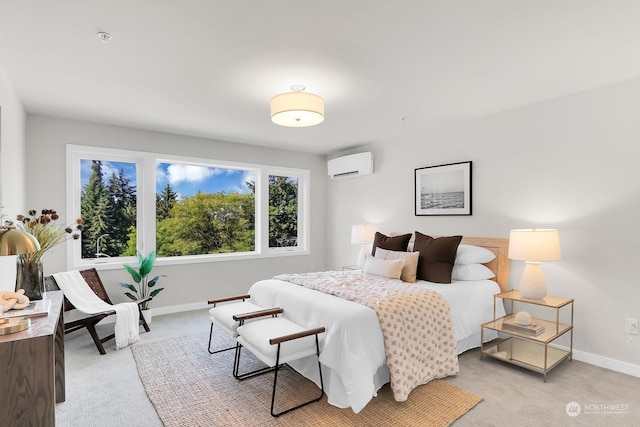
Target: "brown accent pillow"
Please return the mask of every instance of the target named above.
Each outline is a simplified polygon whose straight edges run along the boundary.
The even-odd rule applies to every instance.
[[[462,239],[462,236],[455,236],[434,238],[430,236],[422,234],[416,231],[415,234],[414,251],[420,252],[417,274],[418,279],[424,280],[436,283],[451,283],[452,271],[458,247]]]
[[[371,255],[375,257],[375,252],[377,247],[389,250],[396,251],[406,251],[410,240],[412,236],[410,233],[408,234],[389,237],[382,234],[376,231],[375,235]]]

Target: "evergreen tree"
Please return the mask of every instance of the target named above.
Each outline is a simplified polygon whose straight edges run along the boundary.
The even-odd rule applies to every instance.
[[[109,198],[107,189],[104,184],[102,178],[102,161],[92,161],[92,173],[86,186],[82,189],[81,200],[81,216],[86,229],[82,239],[82,258],[94,258],[96,253],[96,242],[98,237],[102,235],[110,233],[110,225],[107,221]]]
[[[108,190],[109,195],[108,218],[111,228],[109,235],[109,239],[106,239],[106,248],[103,252],[111,256],[121,256],[126,250],[128,243],[128,237],[131,227],[135,228],[137,211],[136,204],[136,187],[130,184],[130,180],[125,177],[124,170],[120,169],[117,175],[113,173],[109,181]]]
[[[269,247],[297,246],[298,224],[298,180],[295,178],[279,176],[269,176]]]
[[[177,193],[173,191],[173,189],[168,182],[160,194],[156,194],[156,221],[159,222],[165,219],[170,217],[171,211],[177,200]]]

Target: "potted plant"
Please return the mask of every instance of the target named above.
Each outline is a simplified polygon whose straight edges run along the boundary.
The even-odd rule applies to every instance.
[[[40,245],[40,249],[32,253],[17,255],[16,291],[23,288],[26,296],[31,300],[40,300],[44,291],[44,278],[42,262],[42,258],[45,253],[57,245],[69,239],[78,240],[84,228],[82,219],[77,219],[73,224],[66,226],[57,222],[59,217],[56,211],[51,209],[44,209],[39,213],[35,210],[29,210],[27,215],[17,215],[17,227],[22,230],[34,236]]]
[[[156,276],[149,280],[148,276],[151,272],[155,263],[156,257],[156,252],[152,251],[147,257],[143,257],[141,253],[137,252],[138,262],[138,269],[134,268],[128,265],[123,266],[128,271],[136,285],[125,283],[118,284],[132,292],[125,292],[126,296],[135,301],[149,297],[153,298],[161,292],[164,288],[152,289],[157,283],[161,276]],[[141,305],[145,318],[151,313],[144,313],[149,311],[148,302],[146,302]],[[150,315],[147,321],[149,324]]]

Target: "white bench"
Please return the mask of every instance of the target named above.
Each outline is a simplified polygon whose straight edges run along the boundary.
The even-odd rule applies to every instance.
[[[239,325],[238,321],[234,320],[234,315],[249,313],[254,312],[259,312],[263,313],[265,309],[246,300],[250,298],[250,295],[240,295],[210,300],[207,302],[215,306],[209,310],[211,324],[208,348],[209,353],[213,354],[230,350],[235,349],[236,346],[213,351],[211,348],[213,329],[214,325],[218,326],[224,333],[235,340],[237,337],[237,329]]]
[[[271,415],[276,417],[309,404],[320,400],[324,394],[324,387],[321,366],[319,359],[320,352],[318,334],[325,332],[325,327],[306,329],[282,317],[264,318],[266,314],[254,313],[250,313],[242,315],[234,315],[233,319],[239,322],[237,330],[237,347],[233,373],[237,379],[242,380],[270,370],[274,370],[274,379],[271,406]],[[321,392],[318,397],[274,414],[275,397],[277,385],[278,371],[282,365],[311,355],[316,355],[318,362]],[[240,356],[240,350],[243,346],[268,366],[265,368],[244,374],[239,374]]]

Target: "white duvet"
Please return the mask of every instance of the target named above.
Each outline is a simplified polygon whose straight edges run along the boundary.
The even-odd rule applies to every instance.
[[[389,381],[389,372],[387,367],[382,332],[375,311],[362,305],[287,282],[273,279],[256,282],[249,290],[253,303],[263,307],[282,307],[286,318],[306,328],[324,326],[327,332],[321,335],[321,352],[320,359],[323,369],[323,379],[329,403],[340,408],[351,407],[355,413],[361,411],[383,385]],[[451,284],[438,284],[421,281],[409,285],[425,287],[440,293],[450,303],[459,353],[480,345],[480,324],[493,319],[493,295],[501,291],[495,281],[476,281],[455,282]],[[297,370],[319,385],[319,380],[315,356],[289,363]],[[497,317],[504,314],[503,304],[498,304]],[[497,335],[485,333],[485,341],[494,339]]]

